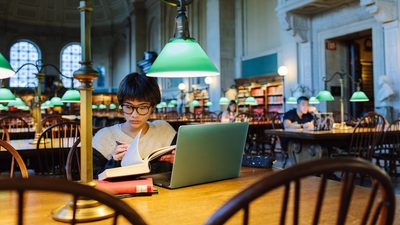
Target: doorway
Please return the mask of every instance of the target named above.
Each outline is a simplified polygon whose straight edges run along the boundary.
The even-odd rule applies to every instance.
[[[331,92],[335,99],[334,101],[327,104],[327,110],[340,115],[340,87],[339,76],[333,77],[331,76],[337,72],[344,73],[344,112],[354,118],[358,118],[362,116],[367,112],[374,110],[373,69],[372,35],[372,31],[370,29],[341,36],[325,40],[326,71],[327,73],[326,78],[331,81],[326,83],[326,88]],[[365,93],[369,99],[369,101],[363,102],[350,102],[350,99],[353,93],[357,91],[358,84],[361,91]]]

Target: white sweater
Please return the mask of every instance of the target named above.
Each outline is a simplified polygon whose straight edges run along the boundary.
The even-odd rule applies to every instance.
[[[176,132],[166,121],[156,120],[157,121],[148,122],[149,128],[145,135],[142,134],[139,141],[139,152],[142,158],[144,158],[150,154],[151,154],[153,150],[170,145],[175,136]],[[131,143],[134,139],[123,132],[121,128],[121,124],[117,124],[110,127],[105,127],[98,131],[94,137],[92,142],[92,146],[98,151],[108,160],[112,159],[112,154],[116,146],[116,141]]]

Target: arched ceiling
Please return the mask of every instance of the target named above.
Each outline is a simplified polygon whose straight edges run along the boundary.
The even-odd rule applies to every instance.
[[[10,23],[15,22],[34,25],[64,27],[80,27],[79,4],[79,0],[0,0],[0,20]],[[92,18],[93,26],[103,26],[120,23],[129,16],[131,10],[132,0],[93,0],[93,16]]]

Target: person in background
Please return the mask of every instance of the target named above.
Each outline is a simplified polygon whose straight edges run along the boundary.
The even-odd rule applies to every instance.
[[[284,114],[283,121],[285,130],[286,129],[306,129],[311,130],[314,128],[313,121],[313,115],[310,113],[309,108],[309,100],[306,96],[302,96],[297,99],[297,108],[290,110]]]
[[[125,154],[128,148],[140,130],[142,131],[139,141],[139,153],[142,158],[147,157],[154,150],[163,147],[175,144],[176,140],[176,131],[166,121],[158,120],[150,122],[148,121],[155,107],[161,100],[161,94],[156,79],[137,73],[129,74],[121,81],[117,95],[119,104],[122,106],[122,112],[126,122],[103,128],[96,133],[92,141],[93,149],[93,159],[94,177],[106,169],[120,166],[121,161]],[[173,163],[174,157],[174,153],[160,157],[160,161],[165,161],[169,163],[157,162],[153,163],[151,168],[152,172],[158,172],[170,169],[170,163]]]
[[[231,100],[227,108],[222,114],[221,118],[221,122],[235,122],[236,115],[237,115],[236,111],[237,109],[237,105],[236,101],[232,100]]]

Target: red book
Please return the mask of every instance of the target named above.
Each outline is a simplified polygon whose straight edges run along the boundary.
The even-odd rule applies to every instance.
[[[143,193],[153,193],[153,182],[152,178],[147,178],[143,179],[132,180],[122,181],[112,181],[98,180],[96,184],[96,188],[103,191],[113,194],[122,194]]]

